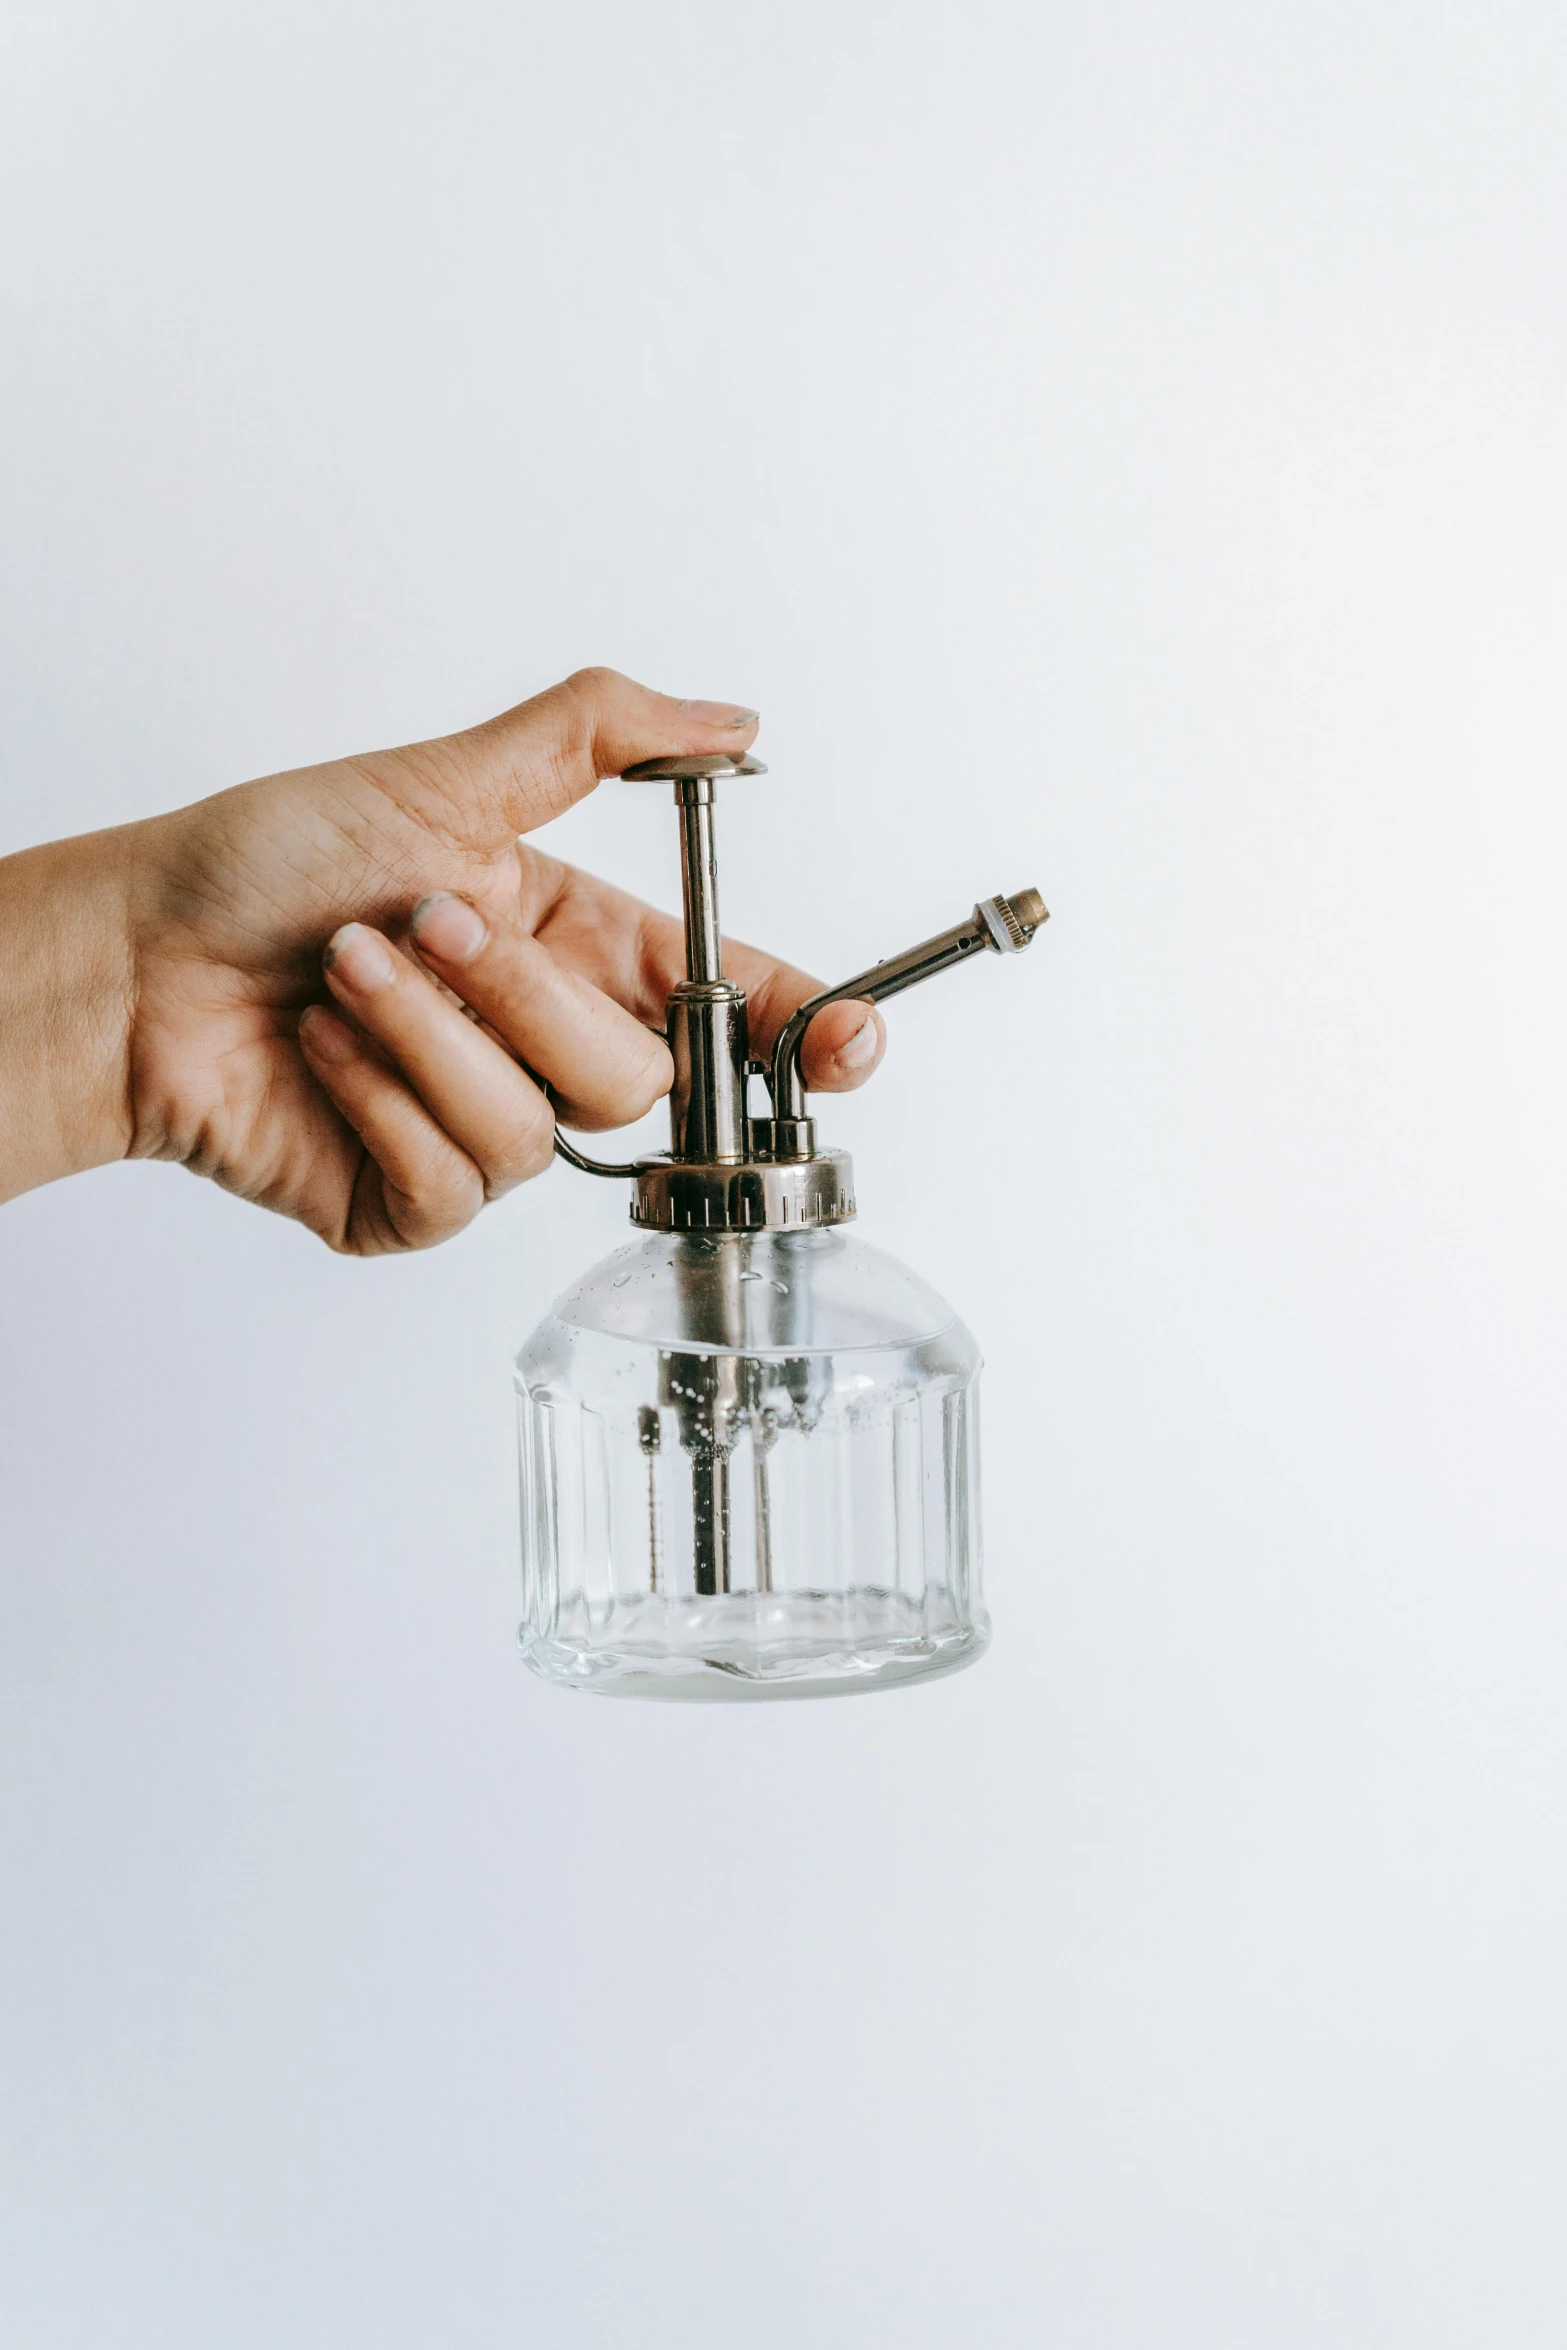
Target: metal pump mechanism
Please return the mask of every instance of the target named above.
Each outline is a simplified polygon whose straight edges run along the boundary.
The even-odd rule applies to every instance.
[[[647,1229],[698,1234],[794,1232],[843,1224],[855,1216],[852,1162],[846,1152],[818,1147],[814,1119],[808,1114],[799,1058],[806,1030],[817,1011],[840,1000],[878,1002],[987,950],[1011,955],[1026,948],[1049,915],[1037,889],[983,899],[964,922],[815,996],[794,1013],[778,1037],[770,1069],[749,1057],[745,992],[722,976],[714,827],[715,786],[720,779],[761,775],[767,768],[755,758],[697,755],[650,760],[625,769],[625,780],[672,781],[681,830],[686,976],[668,997],[666,1033],[674,1063],[670,1153],[617,1165],[594,1160],[556,1133],[556,1153],[585,1173],[635,1179],[632,1223]],[[753,1071],[764,1078],[770,1098],[769,1116],[747,1115],[747,1081]]]

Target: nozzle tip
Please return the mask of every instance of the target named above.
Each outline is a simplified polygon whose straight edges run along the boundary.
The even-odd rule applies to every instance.
[[[1048,918],[1048,911],[1039,892],[1031,888],[1006,896],[998,896],[981,902],[976,911],[988,928],[993,944],[1004,953],[1020,951],[1028,945],[1037,931]]]
[[[1031,937],[1049,918],[1049,912],[1038,889],[1028,888],[1010,896],[1006,901],[1019,924]]]

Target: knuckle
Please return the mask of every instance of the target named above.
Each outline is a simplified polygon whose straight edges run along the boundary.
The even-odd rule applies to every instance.
[[[458,1164],[443,1155],[425,1168],[398,1197],[397,1227],[411,1246],[430,1246],[463,1228],[484,1204],[484,1186],[476,1168]]]
[[[585,699],[599,699],[623,683],[622,675],[607,665],[594,664],[586,666],[572,673],[566,681],[568,688]]]
[[[486,1174],[486,1196],[492,1197],[543,1172],[554,1156],[555,1119],[547,1106],[541,1103],[524,1111],[490,1156]]]
[[[581,1073],[571,1094],[560,1098],[568,1122],[592,1132],[626,1126],[647,1113],[670,1091],[674,1073],[672,1058],[662,1040],[648,1035],[644,1048],[616,1054],[611,1065]]]
[[[666,1046],[659,1039],[649,1038],[647,1050],[641,1054],[637,1064],[627,1072],[620,1086],[615,1107],[619,1122],[628,1123],[644,1114],[669,1092],[674,1074],[672,1058]]]
[[[436,1246],[463,1230],[485,1203],[483,1191],[476,1185],[472,1192],[444,1197],[433,1193],[406,1195],[388,1203],[390,1217],[403,1244],[410,1249],[423,1249]]]

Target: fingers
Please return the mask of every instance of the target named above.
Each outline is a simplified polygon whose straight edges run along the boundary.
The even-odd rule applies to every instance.
[[[415,908],[410,925],[413,942],[427,965],[553,1089],[562,1116],[574,1126],[601,1127],[630,1124],[667,1091],[674,1075],[668,1049],[637,1018],[517,927],[491,927],[471,903],[450,893],[438,893]]]
[[[559,814],[591,791],[597,781],[646,758],[687,753],[739,754],[757,733],[758,713],[739,704],[663,696],[609,669],[591,667],[476,728],[392,755],[449,836],[468,847],[488,851]]]
[[[325,959],[326,984],[348,1019],[316,1006],[302,1014],[298,1038],[308,1067],[360,1138],[380,1178],[375,1198],[355,1200],[355,1219],[370,1224],[353,1245],[424,1246],[460,1230],[483,1203],[542,1170],[553,1154],[554,1116],[537,1077],[553,1089],[565,1118],[584,1126],[627,1124],[667,1091],[673,1073],[667,1048],[636,1014],[662,1009],[683,968],[680,926],[603,886],[560,869],[563,883],[542,924],[548,945],[447,891],[421,902],[411,918],[410,936],[431,977],[366,924],[349,924],[333,935]],[[862,1084],[880,1060],[885,1038],[879,1014],[867,1003],[825,1006],[806,1032],[801,1066],[809,1090],[844,1091]],[[745,947],[726,947],[726,970],[749,991],[753,1050],[764,1056],[796,1007],[820,989],[807,975]]]
[[[808,1091],[845,1092],[862,1086],[880,1064],[887,1040],[881,1014],[869,1003],[851,1000],[826,1006],[807,1026],[801,1049],[802,1078]],[[747,990],[753,1054],[769,1061],[779,1034],[801,1004],[822,991],[820,984],[794,969],[744,946],[725,944],[724,970]]]
[[[886,1031],[879,1012],[869,1004],[851,1000],[826,1007],[807,1027],[801,1054],[802,1077],[807,1091],[846,1092],[863,1085],[879,1065],[886,1046]]]
[[[448,1137],[407,1086],[343,1020],[321,1006],[309,1006],[300,1017],[299,1042],[305,1062],[346,1121],[359,1134],[380,1177],[379,1194],[359,1181],[339,1245],[359,1252],[432,1246],[461,1230],[485,1202],[485,1182],[475,1162]]]
[[[405,1174],[416,1175],[445,1202],[460,1188],[460,1170],[472,1170],[479,1188],[466,1213],[545,1168],[552,1156],[554,1119],[541,1090],[507,1052],[434,987],[426,976],[373,929],[353,923],[336,932],[325,955],[326,983],[364,1036],[381,1048],[381,1061],[358,1051],[335,1059],[322,1049],[341,1040],[312,1020],[301,1023],[301,1042],[319,1078],[398,1188],[406,1189]]]
[[[644,1024],[662,1026],[667,995],[685,974],[683,925],[590,875],[529,853],[529,865],[539,867],[540,895],[535,914],[538,942],[555,962],[577,972]],[[860,1087],[880,1064],[887,1036],[879,1011],[853,1002],[825,1007],[808,1028],[801,1059],[805,1083],[810,1090],[840,1092]],[[800,970],[741,943],[724,940],[724,974],[747,991],[751,1050],[759,1059],[768,1059],[780,1030],[800,1004],[822,991],[821,983]]]

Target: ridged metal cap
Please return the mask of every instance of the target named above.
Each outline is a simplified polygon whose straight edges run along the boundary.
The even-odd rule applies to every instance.
[[[659,1162],[639,1170],[631,1212],[633,1224],[649,1229],[701,1233],[820,1229],[854,1219],[853,1162],[845,1151],[826,1151],[809,1160],[792,1163],[754,1162],[735,1165]]]
[[[1003,952],[1019,952],[1028,945],[1037,931],[1050,917],[1038,889],[1028,888],[1005,897],[1000,895],[980,901],[975,912],[984,922],[996,947]]]

